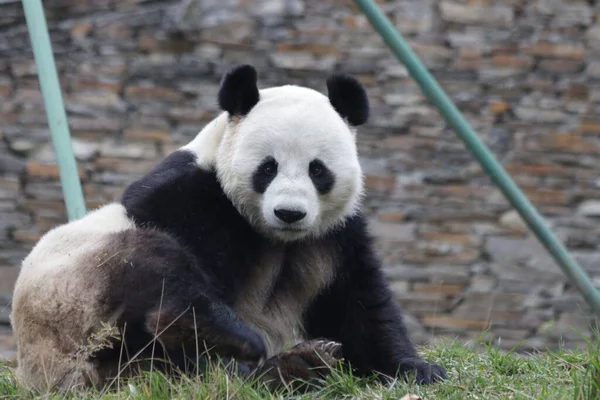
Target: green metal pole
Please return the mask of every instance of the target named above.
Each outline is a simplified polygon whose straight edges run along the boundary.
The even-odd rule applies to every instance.
[[[70,139],[70,134],[58,79],[44,12],[41,0],[22,0],[24,11],[39,77],[41,89],[44,101],[48,123],[57,160],[62,188],[69,220],[77,219],[83,216],[86,212],[83,195]]]
[[[586,274],[551,231],[545,223],[542,217],[478,137],[468,122],[407,44],[382,11],[376,6],[372,0],[355,0],[355,2],[398,59],[404,64],[412,78],[417,82],[427,97],[438,109],[444,118],[480,164],[484,170],[490,177],[521,216],[539,240],[570,279],[579,289],[590,306],[596,313],[600,313],[600,294]]]

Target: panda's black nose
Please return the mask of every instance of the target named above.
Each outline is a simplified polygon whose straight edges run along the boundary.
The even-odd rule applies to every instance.
[[[293,223],[299,221],[305,217],[306,213],[301,211],[284,209],[275,209],[274,214],[281,220],[287,223]]]

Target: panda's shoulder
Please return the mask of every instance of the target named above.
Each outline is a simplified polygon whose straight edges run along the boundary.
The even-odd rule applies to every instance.
[[[212,202],[223,199],[223,192],[218,180],[214,167],[201,167],[197,164],[196,155],[192,152],[182,149],[172,153],[156,166],[145,176],[128,186],[124,193],[122,200],[129,214],[137,219],[144,214],[141,209],[146,210],[155,210],[163,209],[167,206],[173,209],[180,207],[187,211],[191,204],[196,204],[196,210],[206,208],[198,206],[198,202]]]
[[[161,184],[170,182],[171,178],[182,177],[180,178],[204,177],[209,180],[217,178],[213,168],[202,168],[197,165],[197,156],[192,152],[184,149],[180,149],[170,154],[160,163],[153,168],[149,173],[144,176],[146,187],[155,187],[151,184],[156,182],[156,187],[161,187]]]

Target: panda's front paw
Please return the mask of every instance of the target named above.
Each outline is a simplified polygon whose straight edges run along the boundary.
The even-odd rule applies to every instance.
[[[296,390],[306,390],[328,375],[332,369],[342,357],[342,353],[341,344],[334,342],[323,340],[312,340],[301,343],[286,351],[280,353],[267,360],[261,367],[258,372],[262,380],[268,384],[273,390],[283,386],[290,387]]]
[[[408,359],[400,363],[400,370],[403,374],[414,376],[417,384],[424,385],[442,381],[447,379],[447,373],[444,367],[440,365],[427,362],[421,359]]]
[[[265,359],[267,354],[266,347],[262,338],[259,334],[249,327],[238,327],[238,330],[232,330],[228,332],[219,332],[211,337],[211,343],[216,353],[222,356],[234,358],[237,362],[243,362],[251,364],[256,364]]]

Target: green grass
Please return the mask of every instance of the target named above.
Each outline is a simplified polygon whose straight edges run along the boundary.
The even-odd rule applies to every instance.
[[[399,399],[408,393],[419,395],[425,400],[432,399],[600,399],[600,340],[594,343],[590,342],[587,350],[548,352],[525,356],[510,352],[501,352],[494,345],[484,344],[478,347],[468,347],[456,342],[445,342],[421,348],[421,352],[426,359],[440,363],[449,370],[449,379],[443,383],[427,386],[423,386],[397,381],[385,385],[379,384],[372,378],[359,379],[344,371],[336,372],[328,378],[323,387],[306,394],[287,392],[272,393],[256,382],[243,382],[226,374],[218,367],[211,368],[205,376],[172,380],[158,373],[147,374],[129,381],[123,381],[108,394],[90,391],[69,398],[136,399],[355,399]],[[0,398],[34,398],[33,394],[26,391],[15,382],[13,371],[7,366],[0,366]],[[62,397],[55,395],[46,398],[58,399]]]

